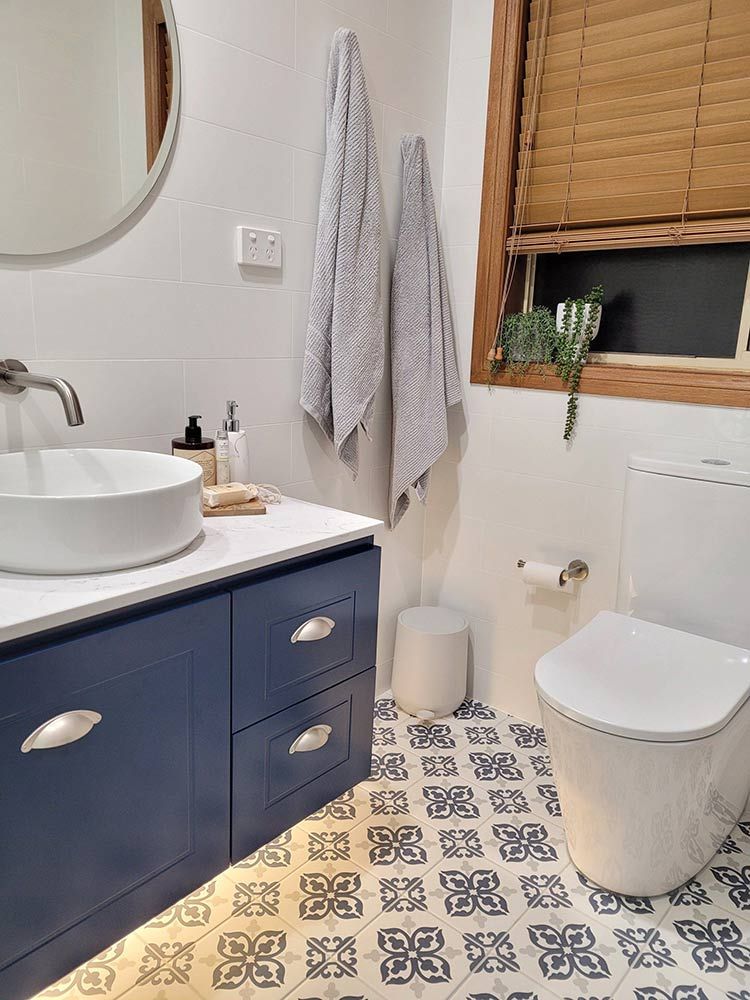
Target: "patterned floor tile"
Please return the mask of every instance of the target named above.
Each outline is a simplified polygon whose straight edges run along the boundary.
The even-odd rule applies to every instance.
[[[351,831],[351,846],[348,858],[369,874],[379,878],[406,877],[413,875],[422,875],[440,861],[441,855],[438,839],[438,832],[428,825],[420,823],[410,817],[377,817],[362,824]]]
[[[375,701],[374,713],[375,725],[385,725],[389,726],[401,724],[412,720],[413,718],[397,706],[395,700],[391,697],[382,697]]]
[[[480,836],[484,842],[490,859],[508,868],[516,874],[527,874],[560,873],[571,863],[562,829],[537,817],[524,815],[517,816],[505,815],[493,818],[480,828]]]
[[[632,944],[627,938],[628,927],[622,937],[618,937],[618,931],[574,910],[544,912],[530,912],[520,919],[511,930],[511,940],[520,971],[533,980],[565,997],[611,996],[629,969],[629,963],[639,961],[633,955],[635,950],[649,948],[649,942]]]
[[[617,1000],[673,1000],[725,1000],[728,995],[724,991],[694,977],[679,968],[665,968],[653,969],[641,968],[628,973],[617,991]],[[741,1000],[738,996],[731,1000]]]
[[[439,829],[448,829],[470,825],[479,826],[494,814],[488,790],[458,778],[426,778],[409,787],[405,793],[408,800],[411,814],[420,821]]]
[[[288,995],[288,1000],[385,1000],[382,996],[349,969],[344,970],[340,968],[339,979],[330,979],[320,978],[308,980],[297,987]]]
[[[426,907],[436,914],[462,931],[477,928],[508,929],[526,910],[526,904],[518,880],[506,870],[486,862],[462,860],[456,862],[442,862],[426,874],[422,880]]]
[[[571,897],[577,910],[591,915],[602,922],[624,926],[654,927],[660,924],[668,910],[670,905],[668,897],[641,897],[623,896],[599,887],[571,865],[570,869],[566,870],[566,882],[571,886]]]
[[[381,912],[378,880],[353,865],[311,862],[290,875],[280,886],[280,893],[274,913],[306,936],[337,933],[351,936],[356,934],[371,920]]]
[[[731,914],[737,914],[750,921],[750,857],[745,854],[720,855],[715,856],[706,868],[689,884],[696,895],[702,893],[704,900],[724,909]],[[687,893],[683,893],[683,898],[687,899]]]
[[[82,1000],[82,998],[99,997],[108,1000],[119,996],[138,982],[144,944],[136,935],[132,934],[113,945],[39,994],[37,1000]]]
[[[401,746],[412,754],[420,757],[425,756],[448,755],[454,754],[468,743],[463,726],[453,721],[439,720],[432,723],[422,723],[411,721],[398,733]]]
[[[247,871],[253,869],[255,880],[264,877],[268,880],[279,880],[304,863],[308,859],[307,848],[308,840],[307,831],[300,825],[286,831],[252,854],[228,869],[227,873],[233,880],[241,880],[246,878]]]
[[[151,920],[138,931],[139,936],[149,945],[175,943],[179,943],[183,946],[194,942],[233,914],[233,900],[236,889],[235,882],[225,873],[215,879],[198,889],[161,914]]]
[[[557,1000],[558,995],[532,981],[520,973],[486,971],[479,973],[471,974],[453,995],[453,1000],[503,1000]]]
[[[508,716],[498,722],[497,727],[503,743],[507,746],[528,755],[548,754],[546,736],[541,726],[523,722]]]
[[[710,983],[719,982],[724,989],[734,990],[746,988],[750,980],[750,921],[715,907],[692,908],[681,911],[679,907],[672,907],[668,913],[660,928],[665,939],[679,966],[694,976],[698,976]]]
[[[479,746],[470,744],[463,749],[451,755],[456,771],[468,780],[480,784],[490,784],[494,782],[501,782],[524,787],[537,776],[529,760],[524,755],[499,745],[487,745]]]
[[[386,781],[395,785],[407,787],[422,776],[422,772],[419,757],[402,746],[394,749],[383,747],[377,749],[372,755],[371,775],[368,781],[377,782]]]
[[[320,967],[330,961],[331,967],[348,963],[347,945],[325,934],[306,939],[277,917],[249,918],[243,915],[227,921],[196,944],[192,952],[189,973],[191,986],[204,998],[226,996],[235,991],[242,1000],[251,1000],[258,995],[282,998],[304,979],[324,975]]]
[[[422,1000],[448,998],[470,970],[465,937],[452,926],[439,920],[431,913],[410,913],[405,916],[385,912],[369,925],[358,938],[360,962],[360,975],[389,999],[404,998]]]

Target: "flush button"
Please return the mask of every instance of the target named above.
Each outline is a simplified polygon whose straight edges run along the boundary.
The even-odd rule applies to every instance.
[[[706,458],[701,460],[702,465],[703,464],[715,466],[727,466],[731,465],[731,461],[717,458]]]

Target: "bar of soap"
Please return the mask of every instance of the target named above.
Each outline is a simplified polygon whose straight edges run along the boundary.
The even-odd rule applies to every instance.
[[[203,492],[204,505],[210,508],[219,508],[249,501],[255,495],[254,491],[243,484],[237,483],[204,487]]]

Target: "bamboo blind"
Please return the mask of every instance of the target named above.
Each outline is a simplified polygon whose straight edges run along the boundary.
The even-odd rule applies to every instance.
[[[507,249],[516,253],[735,240],[750,240],[750,0],[531,0],[524,79],[514,219]]]

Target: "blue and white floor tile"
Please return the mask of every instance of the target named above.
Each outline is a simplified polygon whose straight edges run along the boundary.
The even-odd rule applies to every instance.
[[[399,710],[391,699],[381,699],[376,707],[372,776],[43,993],[44,1000],[207,1000],[212,997],[273,998],[288,1000],[610,1000],[750,1000],[750,811],[736,827],[712,861],[688,884],[660,898],[625,898],[598,888],[576,870],[568,854],[544,733],[540,728],[478,703],[468,701],[451,717],[426,726]]]

